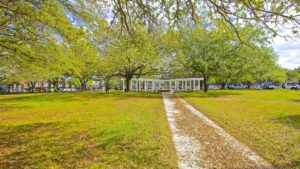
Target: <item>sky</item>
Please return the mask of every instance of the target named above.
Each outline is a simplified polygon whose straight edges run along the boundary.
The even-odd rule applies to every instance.
[[[283,38],[279,37],[275,37],[273,40],[273,46],[276,53],[279,57],[278,59],[278,63],[281,67],[289,69],[293,69],[299,67],[300,67],[300,37],[296,39],[287,41]]]

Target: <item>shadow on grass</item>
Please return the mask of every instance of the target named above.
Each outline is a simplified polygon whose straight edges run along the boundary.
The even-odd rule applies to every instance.
[[[125,137],[121,130],[101,130],[97,135],[98,138],[100,139],[98,143],[98,147],[104,150],[115,148],[116,149],[123,148],[121,143],[126,141]],[[131,146],[129,145],[133,143],[130,143],[126,146]],[[117,152],[120,152],[118,149]]]
[[[104,162],[106,166],[123,166],[121,165],[128,166],[124,168],[131,166],[138,166],[142,164],[139,163],[144,163],[143,165],[148,164],[150,168],[160,168],[154,166],[161,166],[164,164],[160,164],[160,159],[159,161],[158,156],[161,150],[159,145],[154,144],[153,140],[151,140],[151,145],[147,139],[143,140],[140,135],[136,135],[126,134],[126,131],[120,130],[102,130],[97,134],[98,140],[99,138],[98,144],[98,148],[105,152],[105,154],[109,155],[105,162]],[[115,168],[120,168],[118,167],[112,167]],[[152,137],[148,139],[153,139]],[[145,167],[140,167],[143,168]]]
[[[275,118],[274,117],[273,122],[278,123],[280,123],[286,126],[296,129],[300,130],[300,114],[298,115],[291,115]],[[298,160],[294,160],[289,163],[275,166],[276,168],[285,169],[296,169],[300,168],[300,157],[298,154]],[[299,149],[300,147],[296,148]],[[299,153],[299,150],[295,150],[298,151]],[[300,144],[298,145],[299,147],[300,145]]]
[[[79,132],[70,134],[66,133],[66,127],[70,124],[56,122],[54,123],[38,123],[15,126],[1,126],[0,135],[0,168],[47,168],[51,166],[61,166],[58,168],[75,168],[80,166],[79,162],[84,159],[91,157],[90,148],[92,144],[88,143],[90,137],[87,132]]]
[[[276,118],[272,120],[275,122],[281,123],[283,124],[293,128],[300,129],[300,114],[298,115],[292,115]]]
[[[274,167],[278,169],[299,169],[300,167],[300,158],[299,160],[290,162],[291,163],[288,163],[280,165],[275,165]]]
[[[290,101],[297,103],[300,103],[300,99],[294,99]]]
[[[154,168],[160,168],[154,166],[162,166],[159,161],[158,156],[161,150],[159,144],[153,144],[151,139],[151,145],[147,139],[143,141],[142,136],[137,135],[134,133],[128,134],[126,130],[120,129],[106,129],[96,133],[97,134],[90,134],[92,129],[81,131],[73,131],[68,129],[74,127],[72,123],[64,123],[56,122],[54,123],[38,123],[14,126],[0,126],[0,168],[6,169],[21,168],[87,168],[92,165],[99,166],[99,168],[118,168],[124,166],[128,168],[131,166],[145,166],[143,168],[148,165]]]
[[[187,97],[194,97],[201,98],[218,97],[234,95],[242,95],[242,93],[231,91],[207,91],[209,92],[204,93],[206,92],[180,92],[180,94],[179,95],[184,98]]]
[[[14,110],[23,109],[29,109],[32,107],[30,106],[24,106],[16,104],[11,104],[13,105],[0,105],[0,112],[5,112]]]
[[[80,101],[86,101],[90,99],[105,98],[111,98],[116,97],[121,99],[132,98],[161,98],[160,94],[158,93],[135,92],[130,92],[126,93],[121,91],[117,91],[108,93],[98,92],[84,92],[64,93],[47,93],[31,94],[13,95],[10,97],[4,98],[0,98],[0,101],[5,102],[20,102],[18,101],[25,102],[36,102],[51,101],[59,102]]]

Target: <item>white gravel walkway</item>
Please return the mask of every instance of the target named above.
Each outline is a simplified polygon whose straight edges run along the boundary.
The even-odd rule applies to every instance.
[[[210,168],[214,166],[219,166],[212,164],[203,164],[207,160],[201,159],[202,155],[200,154],[204,153],[205,146],[201,140],[196,138],[200,136],[194,136],[194,137],[186,132],[182,129],[177,127],[176,123],[179,123],[180,118],[178,119],[176,118],[176,114],[180,113],[181,110],[177,109],[176,108],[175,104],[180,104],[180,106],[185,107],[189,113],[193,114],[197,119],[206,125],[214,131],[212,134],[218,135],[221,139],[222,142],[226,142],[226,146],[230,147],[230,149],[234,149],[234,151],[238,153],[241,158],[248,159],[252,164],[258,168],[268,169],[273,167],[256,153],[252,151],[245,145],[226,132],[223,128],[220,127],[204,115],[182,99],[175,96],[171,94],[163,94],[163,98],[168,120],[170,128],[173,134],[173,139],[179,160],[178,164],[179,168],[185,169],[190,168]],[[203,152],[201,151],[203,148]]]
[[[200,168],[199,161],[197,160],[198,156],[198,153],[200,149],[200,145],[192,138],[187,135],[184,135],[180,130],[176,128],[176,123],[175,119],[174,114],[177,113],[174,107],[174,103],[171,101],[167,95],[163,95],[163,98],[166,111],[169,124],[171,130],[173,134],[173,141],[175,145],[178,157],[178,167],[181,169],[189,169]]]

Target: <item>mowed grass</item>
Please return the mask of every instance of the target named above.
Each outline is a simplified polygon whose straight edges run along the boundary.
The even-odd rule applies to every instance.
[[[222,127],[231,134],[257,152],[266,159],[270,161],[276,168],[300,168],[300,91],[280,90],[257,91],[255,90],[228,90],[220,91],[212,90],[207,93],[180,93],[181,98],[182,97],[199,110]]]
[[[114,92],[110,94],[106,94],[94,92],[84,92],[82,93],[44,94],[8,95],[0,96],[0,168],[110,168],[177,168],[177,163],[176,154],[169,129],[162,100],[160,94],[132,93]]]

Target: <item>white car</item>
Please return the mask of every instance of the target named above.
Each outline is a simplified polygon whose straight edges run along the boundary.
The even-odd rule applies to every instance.
[[[286,89],[297,90],[299,90],[300,88],[300,83],[296,82],[292,82],[288,83],[283,84],[283,86],[282,87]]]

